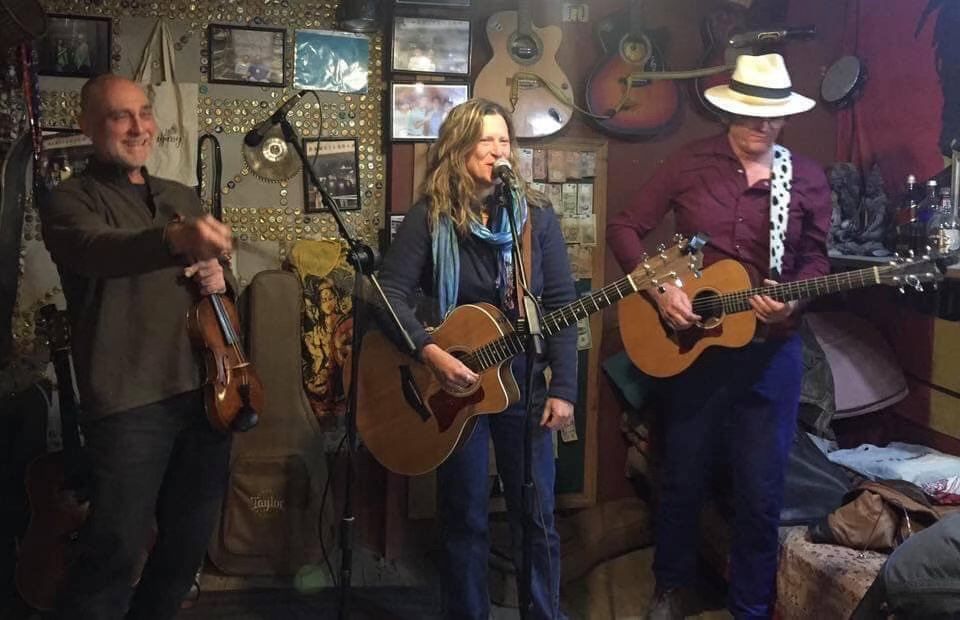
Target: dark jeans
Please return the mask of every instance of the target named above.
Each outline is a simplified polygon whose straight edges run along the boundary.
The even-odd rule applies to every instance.
[[[59,616],[69,620],[166,619],[174,617],[201,561],[213,529],[227,482],[231,437],[214,431],[206,421],[201,392],[189,392],[159,402],[83,423],[85,450],[91,469],[91,514],[80,532],[66,582],[58,604]],[[154,523],[157,529],[156,538],[136,589],[130,587],[149,547]]]
[[[656,516],[656,547],[654,569],[659,589],[695,586],[700,509],[717,459],[723,451],[730,464],[735,508],[729,572],[729,608],[736,618],[770,618],[778,554],[778,530],[786,462],[794,431],[803,370],[800,338],[793,337],[784,342],[754,343],[738,350],[710,349],[689,369],[669,382],[668,387],[671,405],[663,420],[665,434],[662,449],[662,490]]]
[[[488,531],[489,489],[488,465],[489,441],[493,438],[498,472],[503,482],[509,522],[513,536],[514,560],[519,575],[521,565],[522,507],[521,500],[524,410],[520,404],[499,414],[478,416],[474,434],[438,469],[439,511],[446,564],[443,568],[446,617],[461,620],[488,620],[490,609],[488,586],[488,566],[490,551]],[[560,559],[559,538],[554,526],[554,492],[555,468],[551,433],[537,425],[533,440],[533,474],[536,490],[533,539],[532,618],[543,620],[560,619],[559,606]],[[537,410],[537,424],[543,408],[541,404]]]

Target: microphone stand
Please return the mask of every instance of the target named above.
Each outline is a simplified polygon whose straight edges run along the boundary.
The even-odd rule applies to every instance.
[[[345,418],[347,451],[343,514],[340,533],[341,561],[339,589],[338,619],[349,618],[352,600],[351,584],[353,552],[353,527],[355,519],[353,512],[352,491],[356,445],[356,409],[362,327],[361,320],[365,314],[359,309],[361,305],[356,299],[352,306],[351,377]],[[404,328],[373,272],[375,267],[375,255],[373,250],[350,232],[336,203],[319,181],[305,154],[298,136],[286,117],[286,111],[279,120],[284,139],[293,146],[302,163],[304,172],[316,189],[324,207],[328,209],[335,220],[341,236],[348,245],[348,260],[354,268],[354,296],[359,295],[365,275],[375,289],[377,298],[389,314],[394,325],[402,336],[407,352],[414,355],[416,348],[409,334]]]
[[[536,412],[532,410],[535,402],[532,396],[535,384],[534,369],[537,357],[543,355],[544,340],[541,328],[539,303],[529,290],[527,276],[523,263],[519,237],[520,233],[513,209],[513,187],[504,181],[503,189],[510,198],[509,205],[505,199],[500,204],[509,219],[513,243],[513,255],[520,281],[515,283],[515,287],[520,293],[520,301],[523,305],[524,318],[519,327],[525,337],[526,387],[523,400],[525,413],[523,441],[523,480],[521,489],[522,509],[522,555],[521,570],[518,576],[518,599],[520,617],[526,619],[532,615],[533,533],[536,523],[534,519],[537,489],[533,478],[532,459],[533,433],[537,419]],[[528,225],[533,226],[528,206]]]

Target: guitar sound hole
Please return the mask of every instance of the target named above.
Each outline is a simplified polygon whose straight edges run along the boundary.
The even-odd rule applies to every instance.
[[[516,38],[512,45],[512,54],[517,58],[526,61],[534,60],[539,55],[537,43],[530,36],[522,35]]]
[[[701,321],[706,324],[713,320],[719,319],[723,317],[722,307],[717,293],[712,291],[705,291],[697,294],[694,298],[694,304],[693,311],[702,317]]]

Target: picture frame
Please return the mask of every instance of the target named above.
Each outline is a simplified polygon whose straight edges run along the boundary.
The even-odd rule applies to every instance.
[[[47,29],[38,46],[38,64],[37,71],[39,75],[88,78],[111,72],[112,34],[112,20],[108,18],[58,14],[50,14],[47,18]]]
[[[396,82],[391,85],[390,115],[391,139],[397,141],[429,141],[437,138],[440,126],[452,108],[470,98],[470,88],[468,83],[416,83]]]
[[[395,4],[399,6],[418,5],[457,8],[467,8],[471,6],[471,0],[395,0]]]
[[[370,39],[363,34],[321,30],[307,30],[295,30],[294,37],[294,87],[300,89],[362,94],[367,92],[371,58]]]
[[[63,181],[84,171],[94,155],[94,150],[91,139],[76,130],[59,130],[51,131],[43,130],[42,147],[38,161],[40,178],[44,187],[49,191]]]
[[[311,167],[319,180],[340,209],[344,211],[360,210],[358,147],[358,138],[303,138],[303,148]],[[322,213],[330,211],[322,204],[316,188],[312,184],[308,172],[302,174],[304,181],[304,213]]]
[[[391,68],[395,73],[433,74],[457,76],[470,76],[471,44],[471,23],[469,19],[460,19],[419,17],[398,15],[393,18],[393,42],[391,58]]]
[[[286,83],[285,65],[284,61],[286,53],[286,29],[282,28],[210,24],[207,29],[208,39],[208,82],[215,83],[277,87],[283,87]]]

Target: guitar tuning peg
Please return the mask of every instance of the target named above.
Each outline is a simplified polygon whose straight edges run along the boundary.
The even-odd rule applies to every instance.
[[[658,244],[657,246],[657,250],[658,254],[662,254],[666,250],[666,246],[663,244]]]

